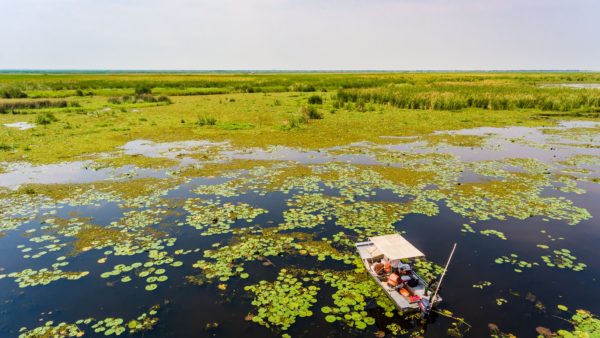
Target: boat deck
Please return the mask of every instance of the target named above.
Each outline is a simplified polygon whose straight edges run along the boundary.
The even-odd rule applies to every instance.
[[[387,284],[386,280],[381,281],[379,276],[374,273],[371,267],[378,260],[373,258],[380,255],[372,242],[362,242],[356,244],[358,252],[367,270],[367,272],[386,293],[390,299],[394,302],[399,310],[403,311],[413,309],[419,309],[418,301],[411,302],[409,298],[402,295]],[[410,288],[413,294],[423,298],[429,298],[425,294],[428,285],[426,281],[416,273],[412,272],[418,278],[418,285]],[[439,303],[442,299],[438,294],[434,300],[432,305]]]

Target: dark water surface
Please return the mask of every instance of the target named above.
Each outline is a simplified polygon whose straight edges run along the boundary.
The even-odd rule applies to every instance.
[[[179,203],[169,210],[173,212],[153,226],[178,240],[167,251],[201,249],[175,258],[184,264],[180,267],[163,265],[169,280],[159,284],[157,290],[145,291],[145,278],[135,278],[129,283],[117,282],[122,277],[99,278],[102,273],[111,270],[114,265],[145,261],[146,254],[127,256],[103,255],[110,247],[73,254],[73,238],[61,241],[68,244],[56,252],[50,252],[38,258],[24,258],[19,245],[33,248],[31,255],[46,243],[32,243],[26,232],[44,225],[44,210],[56,210],[54,217],[69,219],[76,215],[81,218],[91,217],[94,224],[105,226],[123,217],[123,213],[134,209],[120,207],[117,202],[102,201],[95,205],[57,207],[53,204],[15,229],[8,229],[0,240],[0,274],[51,267],[58,257],[66,256],[69,264],[64,271],[89,271],[89,275],[77,280],[60,279],[45,285],[20,288],[13,278],[6,277],[0,280],[0,337],[17,337],[21,327],[34,328],[48,321],[74,323],[77,319],[115,317],[134,319],[155,304],[162,304],[158,314],[159,322],[153,329],[137,335],[148,337],[278,337],[282,333],[245,320],[245,316],[258,310],[251,303],[253,296],[243,286],[276,279],[281,268],[352,271],[352,266],[329,258],[322,262],[309,256],[283,254],[269,258],[273,265],[267,266],[256,260],[246,262],[243,267],[250,275],[248,279],[230,278],[225,292],[218,289],[218,280],[200,286],[186,282],[186,276],[199,274],[200,270],[191,266],[215,243],[226,245],[235,234],[230,233],[202,236],[200,231],[188,225],[176,226],[178,222],[186,223],[187,213]],[[472,220],[450,209],[443,198],[436,203],[440,211],[434,216],[410,213],[392,225],[427,256],[428,260],[443,266],[453,242],[458,243],[458,249],[442,287],[444,302],[440,305],[472,325],[465,337],[483,337],[489,335],[488,323],[496,323],[503,331],[526,337],[535,336],[535,327],[568,328],[569,324],[555,316],[569,317],[568,313],[558,311],[557,304],[600,314],[600,262],[598,258],[600,238],[600,184],[578,180],[577,187],[586,190],[582,195],[545,188],[541,196],[563,196],[590,213],[592,217],[570,226],[565,220],[536,215],[525,219],[515,218],[480,220],[470,225],[477,230],[494,229],[503,232],[508,240],[460,230]],[[542,146],[547,140],[536,130],[524,129],[496,141],[502,148],[445,146],[433,148],[414,144],[387,148],[396,151],[453,153],[463,162],[505,159],[511,157],[534,158],[551,164],[576,154],[600,155],[599,149],[581,146],[535,147],[525,142],[509,143],[505,138],[522,137],[525,131]],[[353,329],[341,322],[327,323],[320,308],[330,304],[334,289],[322,283],[311,317],[300,318],[285,332],[296,337],[336,337],[359,336],[370,337],[390,323],[400,323],[409,330],[424,326],[420,322],[385,317],[382,310],[372,301],[367,307],[367,311],[377,322],[363,330]],[[241,218],[230,226],[234,230],[258,224],[265,228],[283,223],[287,200],[302,190],[296,189],[287,193],[276,191],[262,195],[249,191],[230,197],[220,197],[220,202],[245,203],[268,211],[247,222]],[[274,152],[243,154],[237,158],[275,158],[311,163],[326,163],[332,160],[371,164],[378,162],[371,157],[351,154],[331,156],[321,153],[305,153],[283,149]],[[167,193],[165,199],[178,202],[194,197],[210,199],[215,196],[197,194],[192,191],[200,186],[228,182],[228,178],[192,179]],[[546,266],[539,257],[561,248],[569,249],[578,261],[588,265],[581,271]],[[11,186],[29,181],[49,183],[47,171],[21,171],[28,179],[17,180],[18,169],[12,173],[0,175],[0,185]],[[356,236],[352,231],[338,225],[335,218],[313,228],[293,230],[314,234],[316,238],[329,237],[341,231]],[[444,337],[453,320],[434,314],[425,325],[425,337]],[[376,189],[374,196],[358,196],[356,200],[406,203],[412,196],[402,196],[385,189]],[[512,265],[494,263],[495,259],[515,253],[523,260],[540,264],[519,274]],[[110,174],[103,171],[85,171],[77,164],[71,182],[99,180]],[[466,170],[459,178],[459,182],[485,181],[492,179]],[[340,196],[340,191],[320,183],[323,195]],[[592,172],[591,177],[598,177],[599,165],[582,165]],[[472,285],[489,280],[491,285],[480,290]],[[84,336],[105,336],[86,328]],[[536,301],[543,303],[545,310],[536,309]],[[100,257],[109,257],[103,265],[97,262]],[[551,249],[540,249],[537,244],[548,244]],[[217,328],[206,328],[211,323],[219,323]],[[506,300],[505,304],[497,305],[498,298]],[[234,151],[227,154],[234,159]]]

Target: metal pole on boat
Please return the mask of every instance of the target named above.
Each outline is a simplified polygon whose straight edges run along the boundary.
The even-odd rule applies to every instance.
[[[442,282],[447,270],[451,260],[456,248],[457,244],[455,243],[454,242],[453,248],[451,252],[448,260],[445,267],[443,272],[438,283],[435,291],[434,294],[430,297],[429,301],[433,306],[433,301],[435,298],[440,288]]]

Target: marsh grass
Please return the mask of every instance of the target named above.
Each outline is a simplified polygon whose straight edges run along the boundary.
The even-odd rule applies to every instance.
[[[49,125],[50,123],[58,121],[58,120],[55,115],[51,112],[44,112],[37,115],[35,120],[36,124],[43,125]]]
[[[38,114],[44,111],[52,112],[61,122],[46,125],[44,129],[25,131],[3,127],[2,124],[22,121],[35,122],[35,117],[0,115],[0,143],[29,144],[29,151],[18,148],[10,152],[0,152],[0,161],[29,161],[33,163],[48,163],[73,159],[83,154],[113,150],[129,141],[142,138],[159,142],[198,139],[230,142],[234,146],[265,147],[273,144],[306,148],[332,147],[362,141],[385,143],[381,136],[402,136],[421,135],[437,131],[488,126],[499,127],[511,125],[534,126],[547,126],[566,119],[597,119],[599,107],[589,107],[600,91],[539,87],[543,84],[557,83],[600,82],[599,73],[413,73],[299,74],[104,74],[0,75],[0,91],[9,88],[18,88],[29,95],[27,99],[0,99],[0,112]],[[314,115],[299,112],[311,94],[302,93],[311,87],[328,90],[319,94],[324,100],[316,111],[318,115],[335,110],[320,120]],[[134,90],[139,84],[152,88],[151,96],[174,95],[173,103],[143,102],[134,103]],[[120,99],[129,95],[128,101],[106,112],[107,101],[111,96]],[[532,100],[539,96],[545,98],[563,111],[541,110],[541,100]],[[260,90],[260,94],[240,92],[244,85]],[[401,104],[403,99],[421,98],[420,104]],[[495,102],[508,101],[503,107],[533,107],[503,110]],[[68,106],[72,98],[76,98],[80,107]],[[199,125],[210,125],[212,117],[215,128],[198,128]],[[67,98],[63,100],[33,100],[45,98]],[[484,103],[476,104],[478,98],[485,98]],[[288,131],[293,129],[297,131],[292,137]],[[76,96],[78,89],[85,96]]]
[[[436,86],[385,87],[362,89],[341,89],[336,96],[337,102],[336,106],[340,107],[347,103],[354,103],[357,110],[362,111],[367,103],[385,104],[404,109],[431,110],[460,110],[470,108],[493,110],[537,109],[545,111],[570,111],[583,108],[593,108],[600,107],[600,91],[592,89],[586,90],[576,90],[557,88],[551,89],[520,86],[513,87],[476,85],[472,86],[445,86]]]
[[[0,111],[10,111],[22,109],[33,109],[56,108],[63,108],[68,106],[70,104],[65,100],[54,101],[48,100],[34,100],[30,101],[16,101],[0,102]]]
[[[13,145],[12,144],[0,143],[0,151],[6,151],[6,152],[14,150],[16,147]]]
[[[196,122],[197,125],[200,126],[212,126],[216,125],[217,121],[217,119],[211,116],[199,116]]]
[[[126,95],[119,97],[108,97],[108,103],[115,104],[124,104],[143,103],[141,102],[150,103],[162,103],[171,104],[172,100],[168,97],[164,95],[156,96],[149,94],[137,94],[133,96]]]
[[[16,98],[26,98],[29,96],[19,88],[7,88],[0,91],[1,95],[0,96],[3,98],[9,99]]]
[[[319,112],[317,108],[313,106],[309,105],[310,106],[304,106],[299,109],[299,114],[305,117],[309,120],[312,119],[321,119],[323,118],[323,114]]]
[[[148,95],[152,93],[152,88],[149,86],[144,84],[140,84],[135,87],[135,94],[136,96],[143,95]]]
[[[323,104],[323,98],[321,96],[317,95],[310,95],[308,99],[308,104]]]

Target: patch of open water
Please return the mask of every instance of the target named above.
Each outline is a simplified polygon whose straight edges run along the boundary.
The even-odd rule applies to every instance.
[[[225,161],[236,159],[279,160],[294,168],[299,165],[311,165],[312,174],[289,173],[290,181],[278,183],[282,188],[270,189],[280,168],[252,169],[215,178],[199,178],[173,183],[158,200],[147,198],[142,205],[102,199],[76,204],[71,200],[49,202],[32,217],[18,221],[19,209],[2,213],[4,220],[17,219],[19,224],[0,224],[0,276],[28,269],[40,270],[66,260],[65,271],[88,271],[88,276],[76,280],[58,279],[46,285],[20,287],[11,276],[0,277],[0,301],[3,305],[0,320],[0,336],[18,336],[20,327],[35,328],[48,321],[74,323],[79,319],[118,317],[128,322],[159,303],[158,322],[144,337],[180,337],[217,336],[230,337],[281,336],[281,332],[244,319],[249,313],[257,314],[252,295],[243,288],[263,280],[274,281],[281,270],[338,270],[352,276],[354,267],[327,254],[322,260],[290,248],[272,256],[262,252],[268,261],[252,256],[232,262],[232,268],[241,267],[250,274],[247,278],[233,277],[224,282],[208,278],[202,286],[189,282],[186,276],[197,276],[202,271],[194,266],[198,260],[207,260],[205,250],[236,250],[236,245],[253,240],[252,233],[269,240],[268,230],[289,222],[297,225],[280,233],[310,233],[312,240],[331,239],[343,232],[353,240],[366,235],[372,222],[383,229],[400,231],[433,262],[443,265],[453,241],[458,243],[458,251],[443,286],[443,307],[473,325],[466,337],[488,336],[487,323],[495,323],[504,331],[521,336],[534,336],[536,326],[567,329],[569,325],[553,316],[567,316],[556,308],[559,303],[572,310],[582,308],[600,314],[598,287],[600,268],[597,249],[600,185],[587,180],[576,180],[577,190],[557,191],[560,169],[580,170],[574,175],[583,179],[598,177],[600,170],[600,150],[561,144],[556,146],[540,129],[517,127],[456,132],[483,135],[493,133],[483,148],[445,145],[428,148],[422,141],[383,146],[368,144],[354,145],[365,151],[342,153],[339,148],[307,151],[286,148],[235,150],[218,143]],[[318,281],[319,292],[310,317],[298,317],[286,332],[293,336],[370,337],[394,323],[402,323],[407,331],[422,329],[421,324],[397,316],[388,319],[374,301],[367,303],[366,310],[376,321],[362,331],[348,326],[343,320],[328,324],[320,308],[331,305],[335,288]],[[80,183],[111,179],[132,171],[133,167],[93,169],[84,161],[38,167],[18,166],[0,175],[0,186],[13,188],[24,183]],[[533,184],[523,195],[510,192],[498,206],[488,205],[485,198],[477,201],[494,211],[494,207],[511,213],[511,201],[516,209],[516,214],[485,217],[479,212],[473,214],[451,205],[460,186],[517,180],[518,185],[507,185],[505,189],[521,189],[523,184]],[[367,170],[372,167],[407,167],[422,172],[438,169],[443,181],[425,182],[410,188],[382,182],[382,178]],[[124,153],[181,158],[213,145],[205,142],[181,142],[163,145],[142,141],[124,146]],[[113,238],[101,247],[73,251],[83,239],[79,225],[47,222],[54,217],[71,223],[75,218],[87,219],[84,223],[121,231],[122,238]],[[150,261],[169,278],[152,291],[145,290],[149,284],[142,270],[133,270],[130,282],[121,282],[122,275],[100,278],[118,264],[128,265]],[[124,241],[143,241],[146,233],[175,240],[172,245],[154,246],[131,255],[113,254]],[[546,265],[541,257],[564,248],[587,266],[580,271]],[[386,203],[402,209],[420,197],[432,203],[391,218],[389,224],[372,215]],[[445,336],[453,320],[435,314],[424,327],[426,337]],[[135,169],[128,179],[143,177],[174,178],[164,171]],[[495,262],[499,257],[517,255],[517,261],[536,264],[517,273],[517,264]],[[183,263],[179,267],[148,257],[154,250]],[[313,226],[310,220],[288,216],[292,208],[303,215],[322,215],[323,219]],[[591,214],[570,225],[568,220],[580,211],[568,205],[585,209]],[[500,230],[508,240],[482,234],[481,230]],[[535,209],[539,202],[559,204],[554,210]],[[267,211],[252,217],[242,204]],[[521,181],[520,172],[529,173],[541,182]],[[104,336],[104,332],[97,332],[83,325],[87,336]],[[520,217],[520,208],[531,208],[531,217]],[[536,159],[532,162],[504,162],[510,158]],[[480,290],[472,286],[488,280],[492,284]],[[308,179],[316,174],[324,175],[316,185]],[[127,214],[141,215],[152,214],[130,222]],[[340,252],[353,255],[351,248],[340,244]],[[426,189],[445,194],[440,197],[423,193]],[[209,193],[195,189],[209,186],[216,187]],[[221,231],[208,236],[206,230],[216,227]],[[541,199],[528,200],[527,194],[538,194]],[[302,195],[307,198],[307,204],[297,204]],[[228,215],[219,215],[220,208],[230,210]],[[433,157],[427,161],[417,155],[429,154]],[[560,128],[583,128],[581,123]],[[393,156],[407,152],[401,161]],[[463,231],[468,223],[475,232]],[[104,235],[99,231],[94,238],[101,240]],[[427,211],[431,206],[438,210],[432,214]],[[193,206],[208,200],[197,209],[188,207]],[[458,204],[471,202],[457,198]],[[282,238],[273,236],[275,245]],[[15,201],[6,196],[7,205]],[[515,137],[526,141],[511,142]],[[499,298],[507,302],[498,306]]]

